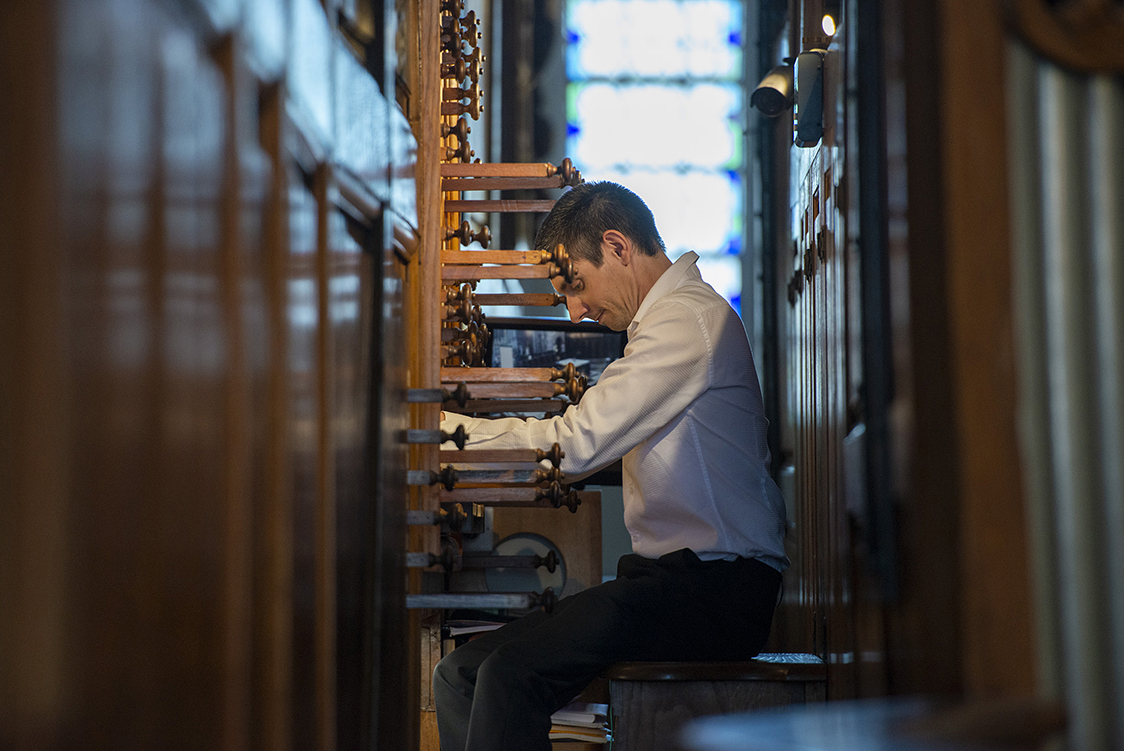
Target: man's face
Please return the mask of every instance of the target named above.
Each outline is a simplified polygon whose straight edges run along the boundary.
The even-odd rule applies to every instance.
[[[625,267],[618,256],[609,249],[603,247],[603,262],[600,268],[585,260],[573,260],[574,273],[574,283],[568,283],[560,276],[551,280],[557,291],[566,296],[567,308],[572,321],[577,322],[583,319],[592,319],[613,330],[620,331],[626,329],[635,314],[635,310],[630,310],[626,302]]]

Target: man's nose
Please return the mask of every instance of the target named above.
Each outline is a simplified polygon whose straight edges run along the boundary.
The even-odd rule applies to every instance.
[[[576,323],[582,320],[582,319],[588,311],[588,307],[583,304],[578,298],[569,296],[566,299],[567,308],[572,322]]]

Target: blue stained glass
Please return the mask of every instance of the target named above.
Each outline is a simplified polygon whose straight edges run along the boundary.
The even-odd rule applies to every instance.
[[[733,185],[722,174],[707,170],[671,170],[646,167],[588,172],[578,163],[586,180],[609,180],[623,184],[638,194],[651,208],[670,257],[675,258],[690,250],[726,258],[725,251],[732,235],[740,231],[743,196],[740,186]]]
[[[588,83],[575,85],[575,94],[570,100],[569,121],[581,123],[582,133],[576,137],[570,150],[572,157],[590,169],[626,164],[646,164],[670,167],[705,167],[721,170],[732,162],[740,162],[740,128],[730,127],[728,116],[742,109],[742,89],[736,85],[704,83],[689,85]],[[661,116],[653,118],[651,112],[654,104],[659,104]]]
[[[648,203],[673,261],[689,249],[699,253],[699,266],[704,278],[741,313],[741,257],[745,244],[743,144],[746,117],[742,76],[743,4],[742,0],[568,0],[566,17],[567,111],[567,152],[587,180],[613,180],[629,187]]]
[[[741,76],[742,46],[727,44],[731,34],[741,34],[741,4],[726,0],[571,0],[568,7],[568,26],[580,39],[567,49],[568,68],[571,78],[632,76],[665,77],[684,75],[699,77],[718,77],[735,80]]]

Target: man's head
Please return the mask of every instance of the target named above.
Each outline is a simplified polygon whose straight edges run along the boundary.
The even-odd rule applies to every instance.
[[[574,322],[588,317],[614,330],[623,330],[629,325],[651,287],[670,264],[650,211],[640,198],[622,186],[607,181],[580,185],[561,196],[536,235],[536,249],[552,249],[561,243],[572,260],[575,273],[573,282],[569,283],[557,277],[551,281],[557,290],[566,296],[568,313]]]
[[[667,250],[657,230],[653,216],[646,204],[633,192],[621,185],[606,181],[580,184],[562,195],[537,232],[534,248],[549,251],[562,243],[571,259],[588,261],[598,268],[604,263],[601,245],[605,230],[616,230],[630,239],[641,254],[654,256]]]

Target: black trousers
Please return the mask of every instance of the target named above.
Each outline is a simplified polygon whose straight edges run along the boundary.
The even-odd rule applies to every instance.
[[[741,660],[756,656],[767,640],[782,577],[774,568],[754,559],[703,561],[686,548],[653,560],[630,554],[620,558],[616,579],[558,601],[552,613],[535,612],[460,646],[443,659],[434,671],[434,691],[442,751],[549,751],[550,715],[568,703],[606,667],[618,661]]]

